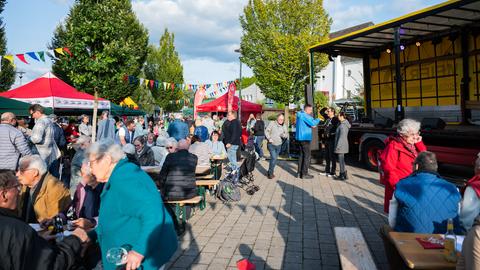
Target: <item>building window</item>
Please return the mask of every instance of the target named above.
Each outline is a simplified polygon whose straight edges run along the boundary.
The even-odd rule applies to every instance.
[[[347,71],[347,76],[350,77],[351,77],[351,73],[352,73],[350,69]]]

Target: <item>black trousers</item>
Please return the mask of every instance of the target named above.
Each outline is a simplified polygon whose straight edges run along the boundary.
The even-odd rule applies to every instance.
[[[335,174],[336,170],[336,154],[334,153],[335,147],[335,142],[332,140],[327,140],[325,143],[325,159],[326,163],[325,170],[326,173]]]
[[[298,162],[298,169],[297,171],[300,177],[308,174],[308,170],[310,163],[311,156],[310,145],[310,141],[299,141],[300,147],[300,154]]]

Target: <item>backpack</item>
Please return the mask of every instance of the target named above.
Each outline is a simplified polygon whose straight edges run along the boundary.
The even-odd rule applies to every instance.
[[[231,182],[224,180],[223,180],[219,183],[218,190],[218,198],[224,202],[233,202],[240,201],[241,197],[241,194],[239,189],[236,185]]]
[[[237,186],[237,184],[239,180],[239,171],[240,170],[236,169],[229,172],[227,172],[227,173],[224,179],[219,182],[217,194],[218,198],[224,202],[239,201],[241,198],[240,190]]]

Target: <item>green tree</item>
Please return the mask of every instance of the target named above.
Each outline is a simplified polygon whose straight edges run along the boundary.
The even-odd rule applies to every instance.
[[[252,77],[242,77],[242,81],[241,79],[242,84],[242,88],[244,89],[255,83],[256,83],[257,80],[256,79],[253,75]]]
[[[180,110],[183,106],[183,98],[189,98],[184,95],[184,91],[180,85],[184,83],[183,74],[183,68],[178,53],[175,48],[174,41],[174,33],[169,33],[168,29],[165,29],[164,33],[160,39],[158,47],[150,45],[148,49],[148,57],[144,68],[144,72],[146,79],[153,80],[158,80],[161,84],[164,82],[176,84],[173,89],[165,89],[163,85],[159,85],[158,89],[153,90],[153,95],[160,107],[169,112]]]
[[[13,65],[6,59],[1,60],[0,83],[0,92],[2,92],[10,89],[15,80],[15,69]],[[3,22],[3,17],[0,17],[0,55],[5,55],[7,51],[7,44],[5,30],[5,26]],[[0,13],[3,13],[5,4],[6,4],[6,0],[0,0]]]
[[[309,72],[309,63],[308,48],[312,45],[327,39],[331,24],[331,20],[324,9],[322,0],[250,0],[239,19],[244,33],[241,40],[242,61],[251,68],[257,80],[257,83],[266,97],[285,104],[299,100],[303,93],[304,85],[308,82]],[[314,60],[315,64],[315,72],[317,72],[328,63],[325,55],[316,55]]]
[[[125,74],[139,76],[147,55],[148,35],[146,30],[136,17],[129,0],[76,0],[65,21],[56,28],[50,48],[68,47],[72,54],[58,55],[52,67],[55,74],[78,89],[90,93],[98,92],[99,96],[118,103],[126,97],[130,96],[138,86],[126,83],[123,79]]]

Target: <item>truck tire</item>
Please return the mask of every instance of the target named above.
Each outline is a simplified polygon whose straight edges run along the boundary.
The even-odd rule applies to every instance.
[[[374,140],[370,140],[366,142],[363,146],[362,153],[362,159],[367,169],[373,171],[378,171],[378,156],[381,150],[383,150],[385,147],[384,143],[379,140],[375,139]]]

